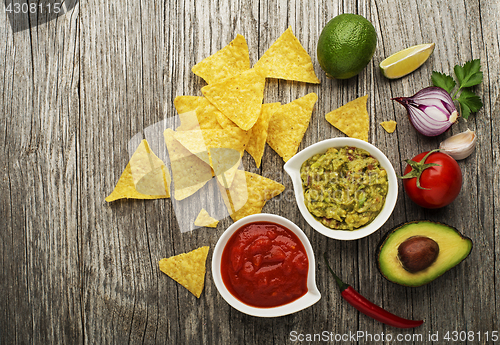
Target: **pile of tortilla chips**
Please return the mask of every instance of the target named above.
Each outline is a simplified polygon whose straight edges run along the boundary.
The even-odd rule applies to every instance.
[[[266,78],[275,78],[313,83],[320,83],[314,71],[311,58],[302,46],[289,27],[268,49],[254,66],[250,68],[248,48],[244,37],[239,35],[226,47],[200,62],[192,68],[193,73],[203,78],[209,84],[200,90],[205,97],[179,96],[173,102],[179,114],[192,110],[196,112],[201,129],[212,129],[237,127],[249,133],[246,151],[254,158],[257,167],[260,167],[266,141],[286,161],[296,153],[309,122],[317,96],[313,93],[285,105],[278,103],[262,104]]]
[[[269,48],[251,69],[248,47],[245,38],[239,35],[224,48],[193,66],[192,71],[208,83],[201,90],[203,96],[177,96],[173,104],[179,114],[180,124],[176,129],[166,129],[163,134],[170,161],[173,186],[173,195],[176,200],[183,200],[193,195],[215,177],[229,214],[235,221],[249,214],[260,213],[267,200],[281,193],[284,189],[283,185],[261,176],[238,170],[245,150],[254,158],[256,166],[260,167],[267,142],[286,162],[296,153],[308,126],[317,97],[315,93],[311,93],[284,105],[280,103],[263,103],[266,78],[274,78],[319,84],[311,59],[289,27]],[[105,200],[111,201],[123,198],[138,198],[149,199],[170,197],[170,176],[162,161],[156,157],[144,140],[132,157],[113,192]],[[198,226],[216,226],[218,222],[202,209],[194,222]]]
[[[237,170],[245,150],[254,158],[257,168],[261,165],[266,142],[286,161],[296,153],[308,126],[317,97],[313,92],[286,105],[279,103],[263,103],[266,78],[275,78],[313,83],[320,83],[314,71],[311,59],[289,27],[251,69],[248,46],[244,37],[239,35],[224,48],[195,65],[191,71],[205,80],[208,84],[201,89],[203,96],[176,96],[174,105],[181,119],[181,125],[175,131],[166,130],[164,134],[172,165],[172,174],[175,198],[185,198],[193,194],[211,178],[209,171],[216,177],[221,194],[230,215],[235,220],[251,214],[260,213],[267,200],[281,193],[284,189],[283,185],[261,176]],[[215,222],[196,219],[198,225],[206,226]],[[203,218],[210,217],[208,213],[203,213]],[[205,171],[202,175],[192,171]],[[172,156],[185,155],[180,159]]]

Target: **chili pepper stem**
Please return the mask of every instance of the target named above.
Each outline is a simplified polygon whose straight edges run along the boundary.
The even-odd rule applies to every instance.
[[[329,270],[335,279],[340,291],[341,292],[348,288],[349,286],[349,285],[343,282],[334,272],[330,266],[327,258],[327,254],[325,251],[324,255],[324,259],[327,266]]]

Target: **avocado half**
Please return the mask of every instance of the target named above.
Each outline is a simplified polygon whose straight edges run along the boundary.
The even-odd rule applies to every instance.
[[[464,236],[456,229],[448,225],[440,223],[428,221],[416,221],[402,224],[394,228],[387,233],[381,241],[377,253],[379,271],[384,277],[390,281],[401,285],[413,287],[421,286],[430,282],[437,278],[450,269],[457,265],[467,257],[472,249],[472,243],[471,239]],[[398,249],[403,242],[408,243],[407,240],[420,237],[429,238],[439,245],[439,250],[436,257],[427,261],[432,261],[428,267],[416,272],[412,272],[405,268],[401,260]],[[418,261],[423,258],[420,256],[416,255]],[[427,255],[425,249],[421,255]]]

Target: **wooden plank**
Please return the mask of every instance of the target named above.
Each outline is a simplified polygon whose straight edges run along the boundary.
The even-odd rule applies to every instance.
[[[164,21],[170,17],[160,2],[143,3],[139,2],[122,3],[89,1],[83,1],[81,20],[86,30],[81,34],[82,44],[81,56],[82,62],[82,115],[80,123],[81,150],[86,153],[80,157],[81,171],[80,179],[83,201],[81,216],[84,265],[83,278],[85,334],[90,343],[154,342],[159,332],[158,326],[162,316],[158,314],[161,290],[158,285],[159,274],[157,266],[159,245],[169,240],[161,237],[164,225],[168,228],[173,219],[169,220],[170,206],[164,200],[105,203],[104,197],[110,193],[136,147],[129,148],[129,142],[137,133],[141,138],[145,129],[163,119],[163,81]]]
[[[479,21],[471,30],[470,34],[473,51],[472,58],[481,58],[484,81],[478,89],[485,107],[474,117],[478,139],[476,153],[467,160],[476,160],[475,171],[471,171],[469,175],[476,176],[477,182],[477,195],[478,203],[476,209],[470,209],[470,205],[464,203],[472,216],[464,221],[464,232],[469,226],[474,229],[473,236],[480,240],[475,243],[474,252],[469,261],[464,274],[465,278],[477,275],[479,282],[477,289],[478,293],[466,304],[465,313],[477,313],[477,318],[467,319],[467,327],[480,329],[493,328],[499,324],[499,316],[498,312],[499,292],[497,285],[499,273],[497,240],[499,235],[500,221],[500,173],[498,161],[500,150],[499,142],[500,132],[495,123],[500,120],[500,83],[497,77],[500,73],[499,65],[493,62],[492,56],[500,58],[499,33],[497,22],[500,5],[479,0],[477,4],[479,12],[472,3],[468,9]],[[481,263],[479,273],[475,264]],[[484,298],[491,299],[489,303]]]
[[[31,101],[33,80],[32,70],[31,51],[30,35],[29,31],[19,34],[15,42],[12,29],[7,24],[6,13],[2,11],[1,15],[3,24],[0,32],[3,42],[7,42],[0,48],[4,58],[1,62],[1,71],[3,72],[1,97],[2,113],[0,117],[2,131],[1,136],[3,145],[1,153],[1,161],[5,163],[2,169],[1,198],[1,230],[0,234],[1,242],[5,244],[0,247],[1,275],[0,284],[4,292],[1,301],[2,338],[9,342],[22,341],[26,342],[33,337],[32,324],[33,312],[26,297],[29,293],[28,286],[28,273],[26,269],[28,262],[25,248],[29,247],[27,242],[26,215],[23,199],[28,197],[23,181],[20,177],[23,172],[19,163],[21,159],[21,152],[29,147],[31,120],[24,117],[16,116],[19,112],[33,114],[33,105]],[[28,173],[22,174],[27,177]]]
[[[475,248],[468,259],[464,264],[462,272],[458,271],[459,277],[463,279],[465,285],[469,287],[468,277],[478,275],[477,289],[482,293],[470,295],[464,291],[464,304],[463,311],[464,315],[473,315],[473,317],[465,319],[463,323],[469,329],[475,329],[483,327],[495,327],[491,304],[482,301],[482,294],[490,296],[494,295],[494,285],[487,283],[494,280],[494,272],[489,268],[494,266],[494,247],[490,245],[494,240],[494,232],[485,229],[494,229],[493,219],[483,205],[494,205],[494,195],[490,193],[484,193],[493,182],[493,177],[491,173],[494,169],[491,158],[492,148],[491,132],[492,128],[488,122],[488,110],[491,106],[487,104],[485,108],[470,121],[462,124],[461,128],[453,128],[458,131],[465,131],[467,127],[478,132],[478,146],[473,156],[460,163],[464,176],[470,177],[464,181],[461,193],[455,202],[459,202],[460,211],[453,218],[460,218],[459,225],[463,233],[474,241]],[[474,24],[464,30],[462,43],[458,48],[456,54],[462,61],[480,58],[484,65],[487,58],[484,49],[483,29],[481,25],[481,14],[476,6],[479,6],[479,2],[472,4],[465,4],[464,15],[466,14]],[[480,95],[490,82],[490,75],[486,75],[483,84],[476,89]],[[485,94],[482,98],[485,102],[489,95]],[[477,267],[480,262],[482,267]]]
[[[8,343],[68,343],[81,342],[83,338],[80,297],[80,271],[77,212],[79,208],[76,180],[77,172],[77,123],[79,112],[78,76],[79,72],[78,7],[74,7],[72,11],[54,21],[15,33],[17,23],[10,27],[3,11],[0,15],[2,44],[1,70],[3,74],[2,91],[0,97],[3,147],[0,154],[2,163],[1,204],[1,267],[2,313],[0,317],[2,326],[1,341]],[[26,16],[25,20],[36,20],[36,16]]]

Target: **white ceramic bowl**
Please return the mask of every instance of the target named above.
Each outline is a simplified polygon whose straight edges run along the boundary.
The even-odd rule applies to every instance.
[[[353,240],[365,237],[373,233],[377,230],[385,223],[392,213],[397,200],[398,190],[398,184],[396,175],[393,166],[385,155],[377,148],[373,145],[364,141],[358,139],[341,137],[325,140],[312,145],[301,151],[290,159],[284,166],[285,171],[290,175],[293,184],[295,196],[300,212],[309,225],[322,234],[328,237],[340,240]],[[367,151],[380,162],[381,166],[386,170],[388,179],[388,192],[384,206],[380,213],[372,222],[365,226],[352,231],[346,230],[334,230],[323,225],[312,216],[305,205],[302,183],[300,175],[300,170],[303,163],[312,156],[319,153],[324,153],[328,148],[335,147],[343,147],[345,146],[357,147]]]
[[[231,225],[223,234],[219,239],[213,252],[212,265],[212,274],[215,285],[217,289],[226,302],[239,311],[249,315],[260,317],[279,317],[297,312],[313,305],[322,297],[317,288],[315,280],[315,260],[311,245],[308,239],[302,230],[296,225],[287,219],[277,215],[263,213],[245,217]],[[235,232],[244,225],[255,222],[269,222],[281,225],[292,231],[299,239],[302,243],[306,251],[309,264],[307,282],[308,292],[303,296],[287,304],[275,307],[265,308],[253,307],[242,302],[232,295],[228,290],[223,282],[221,274],[221,259],[222,253],[228,241]]]

